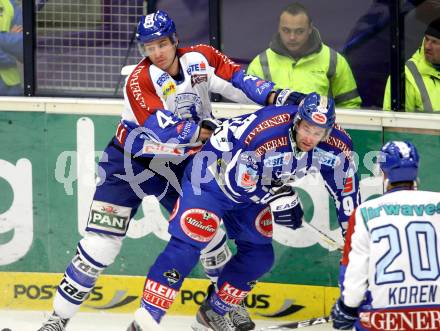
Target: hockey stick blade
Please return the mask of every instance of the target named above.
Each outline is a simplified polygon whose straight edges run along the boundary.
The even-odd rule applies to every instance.
[[[257,331],[267,331],[272,330],[276,331],[291,330],[313,326],[321,324],[325,324],[331,321],[331,317],[329,316],[321,316],[323,317],[312,318],[312,319],[294,322],[277,325],[261,328]]]
[[[334,240],[334,239],[330,237],[326,234],[311,224],[305,221],[301,224],[312,231],[317,235],[319,236],[321,240],[334,249],[343,250],[343,245],[342,245]]]

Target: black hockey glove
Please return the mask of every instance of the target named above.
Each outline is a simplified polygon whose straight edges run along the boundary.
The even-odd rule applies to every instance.
[[[299,197],[295,190],[290,186],[284,186],[279,189],[269,202],[269,206],[270,206],[273,217],[275,223],[288,227],[292,229],[297,229],[301,226],[303,219],[304,213],[300,202]]]
[[[331,311],[331,317],[333,321],[333,328],[340,330],[352,330],[353,327],[358,317],[357,308],[352,308],[347,306],[343,303],[341,299],[338,300],[334,305]]]
[[[299,105],[302,100],[306,97],[306,94],[305,94],[298,92],[293,91],[289,89],[278,89],[275,93],[274,104],[275,106],[292,105]]]
[[[200,127],[206,129],[210,129],[208,130],[214,131],[219,127],[221,126],[222,122],[221,120],[212,118],[205,118],[207,119],[203,119],[200,123]]]

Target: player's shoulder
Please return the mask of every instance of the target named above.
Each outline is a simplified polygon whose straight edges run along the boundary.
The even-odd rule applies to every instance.
[[[352,141],[351,137],[347,131],[340,125],[337,123],[336,122],[333,126],[332,133],[331,135],[339,137],[344,140],[348,142],[352,143]]]
[[[338,153],[343,152],[349,152],[353,151],[353,144],[352,140],[350,136],[339,124],[335,123],[331,132],[328,138],[324,141],[319,144],[323,149],[328,149],[334,151]]]
[[[186,47],[179,48],[179,55],[182,55],[190,53],[199,53],[205,56],[210,56],[214,54],[220,55],[224,55],[222,53],[213,47],[209,45],[203,44],[196,44],[198,45],[194,45]]]
[[[143,58],[133,69],[127,79],[138,78],[142,71],[143,72],[148,72],[151,65],[152,65],[151,61],[147,58]]]
[[[138,63],[130,74],[127,78],[126,85],[132,89],[139,90],[139,86],[149,86],[153,87],[153,79],[151,69],[156,68],[159,70],[158,68],[152,65],[148,58],[144,58]]]
[[[272,116],[278,114],[289,114],[289,118],[290,116],[293,122],[293,118],[297,112],[298,106],[292,105],[279,106],[271,105],[267,105],[269,106],[262,107],[253,113],[256,114],[260,117],[262,118],[268,116]]]
[[[415,197],[421,202],[432,204],[435,204],[437,207],[437,212],[440,213],[440,192],[429,191],[419,190],[415,190],[411,196],[411,200],[409,201],[414,201],[412,197]]]
[[[276,128],[285,125],[293,125],[293,120],[295,115],[297,111],[297,106],[287,105],[289,106],[278,106],[270,105],[265,107],[261,108],[254,113],[256,115],[256,119],[253,124],[254,127],[261,127],[265,129],[269,129],[276,130]]]
[[[432,215],[436,213],[440,213],[440,193],[436,192],[416,190],[399,190],[392,192],[388,192],[382,195],[363,202],[358,206],[356,212],[357,217],[361,217],[367,222],[373,219],[376,219],[384,213],[397,216],[399,215],[408,216],[412,216],[418,213],[425,213],[428,215]]]
[[[179,48],[179,56],[185,56],[185,54],[199,54],[204,57],[212,64],[219,64],[221,63],[233,65],[238,67],[238,65],[236,64],[224,54],[215,48],[209,45],[203,44],[199,44],[197,45],[191,46],[184,48]]]
[[[288,106],[278,107],[272,106],[268,106],[261,109],[249,116],[252,121],[243,135],[242,139],[245,145],[249,146],[250,149],[254,148],[257,149],[262,146],[266,146],[269,150],[271,146],[275,149],[284,146],[288,146],[288,129],[292,124],[293,118],[296,111],[296,107]]]

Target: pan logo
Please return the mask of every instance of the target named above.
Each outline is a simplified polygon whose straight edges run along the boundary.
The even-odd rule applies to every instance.
[[[26,255],[30,248],[33,240],[33,212],[32,189],[32,166],[30,160],[22,158],[18,160],[16,164],[0,159],[0,195],[2,198],[0,200],[0,265],[7,265],[17,261]]]
[[[71,196],[75,194],[75,186],[78,188],[76,193],[78,218],[77,228],[79,235],[84,236],[90,211],[90,205],[92,201],[97,181],[96,164],[97,159],[106,160],[106,155],[101,151],[95,151],[95,126],[93,120],[87,117],[82,117],[77,120],[77,151],[71,150],[62,152],[57,159],[55,169],[55,178],[57,182],[63,185],[65,194]],[[161,211],[160,204],[157,198],[153,196],[148,196],[143,199],[141,207],[144,217],[140,218],[136,218],[136,222],[131,223],[127,232],[127,236],[134,239],[144,237],[153,232],[159,239],[168,241],[170,237],[167,230],[168,226],[167,220],[165,216]],[[163,175],[167,175],[164,169],[158,169],[152,164],[153,170]],[[123,165],[127,167],[127,171],[131,170],[131,163]],[[133,187],[134,190],[142,188],[139,187]]]

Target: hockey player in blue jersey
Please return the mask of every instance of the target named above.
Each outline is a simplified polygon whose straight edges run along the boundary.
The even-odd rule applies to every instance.
[[[344,230],[349,216],[359,202],[356,169],[352,159],[352,141],[346,132],[335,123],[334,103],[332,99],[313,93],[306,97],[300,106],[265,107],[252,114],[236,117],[226,121],[220,126],[186,168],[182,183],[183,194],[178,200],[170,218],[169,229],[171,239],[148,272],[143,291],[141,306],[135,313],[135,320],[128,330],[160,330],[160,321],[175,299],[183,281],[197,263],[201,251],[214,238],[222,219],[229,237],[235,240],[238,252],[226,264],[219,276],[216,289],[209,294],[197,313],[197,322],[193,330],[235,330],[229,321],[223,317],[235,306],[240,305],[258,279],[271,268],[274,258],[272,243],[272,221],[292,229],[300,228],[303,218],[303,211],[297,194],[289,184],[311,172],[319,172],[323,177],[328,190],[335,201],[339,222]]]
[[[439,287],[440,267],[439,262],[440,250],[439,246],[440,230],[440,193],[416,190],[419,164],[419,156],[414,145],[407,141],[390,141],[384,145],[379,156],[379,163],[384,175],[385,195],[360,204],[350,218],[341,266],[341,296],[333,307],[331,314],[334,328],[340,330],[367,330],[374,331],[409,330],[413,331],[430,330],[440,330],[440,292]]]

